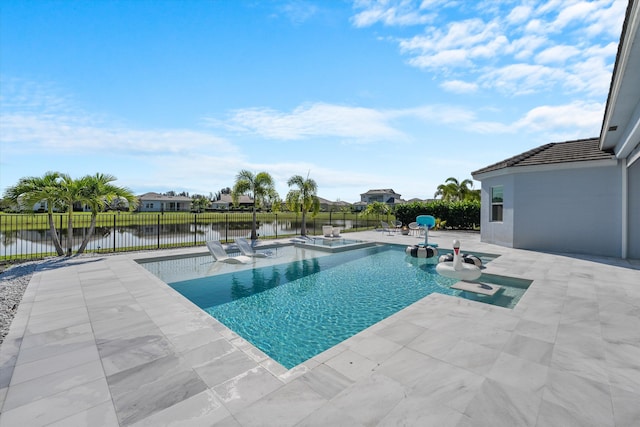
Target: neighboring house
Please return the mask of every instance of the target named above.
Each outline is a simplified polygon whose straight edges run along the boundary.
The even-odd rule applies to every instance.
[[[214,210],[220,210],[224,211],[236,208],[233,204],[232,196],[229,194],[221,194],[220,199],[212,202],[211,207]],[[253,205],[253,199],[246,195],[240,195],[238,199],[238,208],[251,208]]]
[[[359,212],[364,211],[366,208],[367,207],[367,203],[362,201],[358,201],[360,202],[355,202],[352,206],[354,211]]]
[[[351,204],[347,202],[342,201],[338,201],[334,202],[324,198],[318,197],[319,202],[320,206],[320,211],[327,212],[331,211],[336,212],[340,210],[345,207],[351,208]]]
[[[395,193],[395,191],[391,189],[373,189],[361,194],[361,201],[368,204],[374,202],[380,202],[385,203],[391,206],[402,202],[400,194]]]
[[[188,212],[191,210],[192,198],[185,196],[167,196],[152,192],[148,192],[138,197],[139,201],[138,208],[137,208],[139,212]]]
[[[473,172],[473,178],[482,182],[481,241],[511,247],[543,251],[577,253],[627,258],[640,259],[640,147],[640,57],[639,8],[638,1],[631,1],[628,7],[612,78],[600,137],[588,139],[547,144]]]

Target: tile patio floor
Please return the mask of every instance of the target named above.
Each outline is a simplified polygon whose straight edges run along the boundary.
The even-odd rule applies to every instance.
[[[489,264],[485,272],[535,280],[514,311],[435,293],[288,372],[133,262],[142,257],[159,256],[157,252],[46,261],[33,276],[8,334],[0,349],[0,426],[399,426],[564,426],[640,426],[640,263],[592,257],[567,256],[511,249],[480,243],[478,234],[431,232],[430,240],[449,248],[454,237],[460,237],[463,250],[502,254]],[[355,238],[405,244],[420,242],[419,238],[371,231],[347,235]],[[204,247],[164,252],[160,254],[204,252]]]

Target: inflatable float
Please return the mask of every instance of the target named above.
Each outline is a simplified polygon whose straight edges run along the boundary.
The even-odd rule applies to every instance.
[[[472,264],[477,266],[480,268],[482,267],[482,263],[481,259],[474,255],[470,254],[460,254],[462,264],[463,263]],[[444,254],[439,257],[438,262],[453,262],[454,254]]]
[[[406,254],[416,258],[423,258],[427,259],[429,263],[434,264],[438,263],[438,251],[435,247],[422,245],[410,245],[405,250]]]
[[[458,280],[471,281],[477,280],[481,275],[480,267],[471,263],[463,263],[460,253],[460,242],[457,240],[453,240],[453,260],[440,262],[436,266],[436,270],[440,275]]]

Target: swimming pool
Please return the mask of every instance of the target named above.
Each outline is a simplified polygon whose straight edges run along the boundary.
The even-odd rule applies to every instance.
[[[195,257],[146,263],[142,264],[199,307],[260,349],[280,364],[289,369],[301,363],[434,292],[452,295],[462,295],[461,291],[449,289],[456,281],[437,274],[433,265],[426,264],[423,259],[407,256],[404,246],[383,245],[336,253],[330,253],[294,247],[279,248],[276,258],[255,260],[253,266],[225,265],[220,273],[209,271],[218,263],[212,263],[210,256]],[[184,280],[176,280],[175,269],[193,272]]]

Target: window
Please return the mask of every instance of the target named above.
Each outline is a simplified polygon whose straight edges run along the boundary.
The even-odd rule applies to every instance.
[[[503,222],[503,186],[497,186],[491,188],[491,222]]]

